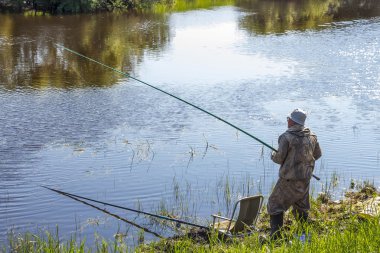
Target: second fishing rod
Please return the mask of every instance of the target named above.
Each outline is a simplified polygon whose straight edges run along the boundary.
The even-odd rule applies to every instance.
[[[241,132],[257,141],[273,151],[277,152],[277,150],[268,144],[251,134],[237,126],[218,116],[196,105],[185,100],[166,91],[159,88],[139,79],[132,76],[127,73],[124,72],[107,65],[101,62],[91,58],[73,50],[66,47],[60,44],[55,43],[56,46],[76,55],[86,59],[90,61],[100,65],[111,70],[124,76],[139,82],[156,90],[161,92],[182,102],[215,118],[223,122]],[[315,179],[320,180],[320,178],[316,176],[314,174],[312,175]]]
[[[42,187],[49,190],[70,198],[83,203],[104,212],[105,210],[88,203],[88,202],[83,201],[85,200],[104,205],[114,207],[120,209],[150,216],[156,218],[174,222],[176,222],[178,226],[178,224],[183,224],[208,230],[211,228],[209,227],[197,224],[187,221],[174,218],[168,216],[160,215],[139,210],[130,208],[101,201],[89,198],[74,194],[55,189],[47,186],[40,186]],[[141,227],[134,223],[133,224],[129,221],[127,221],[129,223],[135,226]],[[114,213],[112,216],[116,217],[115,216]],[[124,221],[126,221],[127,220],[125,218]],[[149,231],[147,231],[151,233],[153,232]],[[109,212],[107,211],[109,215],[110,213]]]

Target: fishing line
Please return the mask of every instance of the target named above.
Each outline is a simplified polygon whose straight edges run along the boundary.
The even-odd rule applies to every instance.
[[[223,122],[241,132],[252,138],[270,149],[276,152],[277,152],[277,150],[268,144],[251,134],[237,126],[206,110],[198,106],[183,99],[168,92],[150,84],[137,78],[130,75],[129,74],[112,67],[105,64],[82,54],[66,47],[60,44],[54,43],[56,46],[61,48],[76,55],[81,57],[98,64],[115,72],[139,82],[154,89],[174,98],[203,112]],[[319,178],[314,175],[312,176],[318,180],[320,180],[320,178]]]
[[[55,43],[53,43],[57,46],[62,48],[67,51],[77,55],[102,66],[120,74],[127,77],[139,82],[152,88],[165,94],[174,98],[195,108],[221,121],[225,123],[243,133],[259,142],[274,151],[278,151],[275,149],[271,146],[258,138],[252,135],[244,130],[229,122],[210,112],[181,98],[161,89],[146,82],[132,76],[127,73],[124,72],[114,68],[96,60],[79,53],[62,45]]]

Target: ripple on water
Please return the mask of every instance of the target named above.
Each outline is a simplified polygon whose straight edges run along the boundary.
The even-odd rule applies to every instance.
[[[33,229],[36,225],[51,228],[58,224],[61,231],[70,233],[77,230],[89,236],[100,230],[112,236],[119,224],[115,221],[97,226],[87,225],[87,219],[105,218],[98,211],[39,187],[43,184],[84,196],[134,208],[140,204],[147,212],[165,207],[187,217],[197,213],[202,218],[225,207],[226,178],[231,177],[229,184],[234,192],[233,198],[244,192],[237,188],[247,181],[254,182],[253,192],[260,188],[265,195],[269,192],[276,177],[278,168],[268,159],[270,151],[226,125],[183,104],[126,78],[105,88],[81,88],[59,89],[47,88],[35,89],[20,87],[14,90],[0,90],[0,217],[5,217],[6,227],[0,227],[0,234],[3,239],[8,228]],[[249,34],[236,24],[236,9],[223,9],[223,15],[228,15],[228,22],[218,25],[223,16],[218,16],[218,11],[203,10],[194,14],[204,20],[212,20],[212,27],[196,19],[194,28],[192,15],[185,13],[177,14],[172,23],[173,34],[164,52],[144,57],[134,71],[145,80],[188,100],[222,117],[275,146],[279,135],[286,130],[286,117],[291,110],[298,107],[304,108],[309,114],[307,123],[317,134],[323,150],[323,159],[317,163],[316,173],[328,176],[335,172],[355,178],[378,178],[379,166],[379,68],[377,64],[380,60],[378,19],[330,24],[330,29],[299,31],[267,36]],[[7,39],[0,37],[0,45],[11,43],[28,43],[28,38],[22,37]],[[38,42],[38,65],[47,53],[42,42]],[[71,58],[58,49],[58,59]],[[187,24],[180,24],[185,17]]]

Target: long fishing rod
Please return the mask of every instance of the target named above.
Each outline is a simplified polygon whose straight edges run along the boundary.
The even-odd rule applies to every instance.
[[[55,189],[45,186],[40,186],[44,188],[52,191],[70,198],[75,199],[78,201],[81,201],[77,199],[80,199],[90,201],[96,203],[102,204],[108,206],[114,207],[120,209],[134,212],[142,214],[161,219],[171,221],[178,223],[209,230],[210,228],[206,226],[200,225],[193,223],[177,219],[151,213],[126,207],[121,206],[101,201],[96,200],[89,198],[66,192]]]
[[[88,60],[98,64],[111,70],[125,76],[141,83],[161,92],[176,99],[189,105],[215,118],[225,123],[254,139],[272,150],[277,152],[278,151],[268,144],[256,137],[246,131],[227,121],[212,113],[181,98],[170,93],[139,79],[132,76],[127,73],[124,72],[114,68],[96,60],[79,53],[62,45],[55,43],[55,45],[64,49],[65,50],[84,58]]]
[[[124,72],[112,67],[105,64],[82,54],[57,43],[53,43],[57,46],[60,47],[65,50],[81,57],[98,64],[115,72],[139,82],[152,88],[165,94],[174,98],[199,110],[223,122],[241,132],[252,138],[270,149],[276,152],[278,151],[270,145],[261,140],[255,136],[251,134],[237,126],[210,112],[181,98],[161,89],[146,82],[132,76],[127,73]],[[318,180],[320,180],[320,178],[314,175],[312,176]]]

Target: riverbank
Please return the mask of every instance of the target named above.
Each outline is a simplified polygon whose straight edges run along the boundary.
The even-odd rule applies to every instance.
[[[354,190],[347,191],[344,199],[336,201],[331,200],[328,193],[319,194],[317,198],[312,199],[312,208],[310,212],[310,221],[305,224],[296,223],[289,211],[285,216],[285,223],[282,235],[284,239],[273,242],[268,240],[269,226],[269,217],[264,208],[257,225],[258,232],[246,237],[226,240],[221,238],[215,233],[208,234],[204,231],[187,231],[184,235],[173,238],[163,239],[157,242],[144,244],[144,234],[139,234],[140,245],[133,249],[127,246],[122,239],[115,236],[115,241],[97,240],[91,248],[85,247],[85,241],[77,241],[73,239],[64,242],[59,238],[57,229],[56,235],[48,233],[42,236],[27,234],[11,237],[8,245],[0,248],[4,252],[127,252],[131,251],[140,252],[269,252],[361,252],[376,252],[380,247],[380,194],[373,185],[365,183]],[[303,232],[307,235],[305,240],[299,239]]]
[[[201,8],[206,8],[230,5],[234,3],[234,0],[196,0],[192,1],[182,0],[119,0],[112,1],[106,0],[90,0],[82,1],[60,0],[45,0],[23,1],[18,1],[0,0],[0,12],[23,13],[37,15],[54,14],[76,14],[87,13],[106,12],[143,11],[150,10],[156,12],[183,11]]]
[[[37,11],[45,13],[55,14],[76,13],[83,13],[105,11],[123,10],[144,9],[149,8],[155,4],[162,4],[170,6],[174,4],[174,0],[118,0],[114,1],[104,0],[89,0],[83,1],[61,0],[44,0],[22,1],[18,1],[0,0],[0,10],[4,11],[15,12]]]
[[[286,22],[297,23],[301,20],[310,19],[309,23],[316,25],[316,21],[328,22],[332,16],[341,17],[340,11],[349,16],[358,15],[362,16],[365,15],[377,16],[379,11],[375,0],[352,0],[348,1],[336,0],[329,0],[318,3],[311,1],[305,5],[302,4],[296,8],[297,12],[292,11],[295,3],[291,2],[286,3],[280,8],[272,8],[276,5],[273,1],[231,0],[134,0],[83,0],[79,1],[69,0],[0,0],[0,12],[22,13],[47,14],[73,14],[103,12],[139,10],[176,11],[182,11],[200,8],[206,8],[230,5],[236,5],[243,8],[268,9],[277,14],[269,17],[270,19],[279,16],[282,18],[275,18],[275,20],[268,20],[268,17],[255,17],[262,19],[267,26],[274,26],[266,23]],[[288,17],[281,17],[286,13]]]

